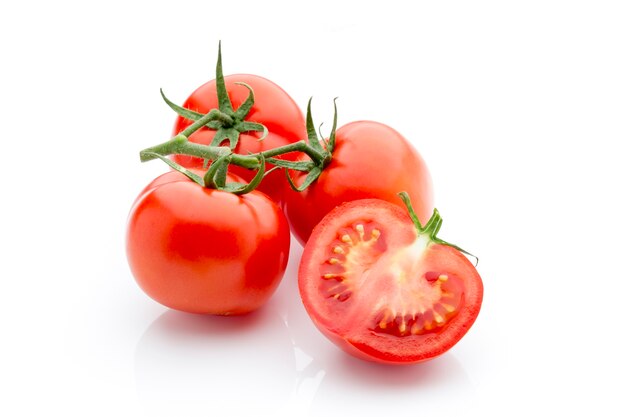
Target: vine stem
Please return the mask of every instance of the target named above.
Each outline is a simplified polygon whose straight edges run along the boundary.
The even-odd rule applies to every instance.
[[[210,160],[214,160],[232,151],[226,146],[208,146],[190,142],[182,132],[170,140],[155,146],[145,149],[140,152],[140,159],[142,163],[156,158],[155,154],[166,156],[172,154],[182,154]],[[327,156],[310,146],[304,139],[290,144],[254,154],[245,155],[237,154],[232,154],[230,164],[252,169],[256,169],[260,167],[259,157],[270,158],[293,152],[302,152],[306,154],[313,160],[316,165],[326,163]],[[199,120],[191,126],[201,121]]]
[[[200,118],[181,132],[178,134],[188,137],[202,127],[213,121],[218,121],[226,125],[231,125],[233,122],[233,118],[217,109],[212,109],[211,111]]]

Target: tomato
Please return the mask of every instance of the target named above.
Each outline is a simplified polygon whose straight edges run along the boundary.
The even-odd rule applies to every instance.
[[[268,300],[280,282],[287,264],[290,240],[288,223],[279,207],[263,193],[255,191],[240,196],[227,192],[205,188],[185,178],[170,181],[156,180],[157,184],[144,190],[132,208],[128,220],[126,242],[127,256],[131,270],[139,286],[152,298],[165,306],[185,312],[224,315],[247,313],[260,307]]]
[[[255,101],[246,120],[264,124],[269,131],[265,139],[259,142],[260,132],[241,133],[235,152],[241,154],[256,153],[293,143],[306,138],[306,132],[303,114],[298,105],[282,88],[270,81],[259,76],[246,74],[237,74],[224,77],[227,90],[235,111],[245,101],[249,94],[249,90],[243,86],[234,83],[243,82],[250,86],[254,92]],[[215,79],[197,88],[185,102],[183,107],[204,114],[217,107],[218,103]],[[288,185],[281,169],[271,173],[264,179],[259,188],[277,202],[282,202],[284,192]],[[215,130],[202,128],[188,137],[191,142],[209,145],[215,135]],[[204,163],[202,159],[183,155],[176,155],[171,159],[186,167],[201,168]],[[249,182],[254,177],[254,172],[232,165],[231,171]],[[194,122],[179,116],[175,122],[174,135],[180,132]],[[296,160],[298,153],[285,154],[281,159]],[[272,165],[268,164],[268,170]]]
[[[402,364],[421,362],[435,357],[447,351],[463,337],[474,322],[481,307],[483,292],[482,280],[475,268],[457,248],[443,244],[434,234],[416,228],[406,210],[382,200],[368,199],[346,203],[333,210],[317,225],[304,249],[298,275],[299,289],[304,304],[315,325],[332,341],[347,352],[360,358],[381,363]]]
[[[402,202],[396,194],[401,191],[407,191],[414,200],[418,217],[424,222],[433,210],[431,178],[425,162],[419,154],[401,134],[387,125],[371,121],[358,121],[346,125],[337,130],[335,147],[331,161],[316,181],[302,192],[287,192],[285,200],[285,210],[293,233],[302,244],[306,243],[315,225],[334,208],[344,202],[362,199],[373,198],[385,200],[401,206]],[[299,186],[304,181],[306,173],[294,179],[294,183]]]

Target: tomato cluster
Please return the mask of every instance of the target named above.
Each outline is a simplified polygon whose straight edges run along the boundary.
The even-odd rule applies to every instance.
[[[370,121],[353,122],[337,129],[336,116],[330,138],[320,140],[316,136],[309,107],[306,120],[294,100],[275,83],[255,75],[222,76],[220,54],[216,79],[197,88],[180,108],[164,98],[178,114],[172,140],[142,151],[142,160],[159,158],[175,169],[158,177],[142,190],[132,206],[128,220],[126,245],[129,264],[137,283],[150,297],[170,308],[193,313],[224,315],[243,314],[258,309],[269,299],[284,275],[289,253],[290,232],[305,246],[298,274],[299,291],[306,310],[320,331],[348,353],[369,360],[392,364],[415,363],[438,356],[459,341],[477,318],[483,295],[482,280],[461,249],[437,237],[442,217],[433,209],[431,180],[426,164],[414,147],[397,131],[381,123]]]

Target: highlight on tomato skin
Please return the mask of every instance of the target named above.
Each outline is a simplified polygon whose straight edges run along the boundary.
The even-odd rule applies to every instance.
[[[483,289],[482,281],[475,267],[460,250],[436,237],[440,222],[418,229],[406,210],[384,200],[366,199],[344,203],[330,212],[315,228],[304,250],[298,274],[299,291],[306,309],[317,328],[334,343],[348,353],[361,359],[388,364],[411,364],[433,359],[449,350],[465,335],[477,318],[482,303]]]
[[[255,191],[240,196],[224,191],[202,187],[181,174],[167,173],[157,179],[144,189],[134,204],[128,218],[126,238],[126,252],[131,271],[140,288],[149,296],[161,304],[170,308],[191,313],[221,315],[233,315],[249,313],[263,306],[275,291],[283,276],[287,265],[290,241],[288,224],[280,208],[265,194]]]

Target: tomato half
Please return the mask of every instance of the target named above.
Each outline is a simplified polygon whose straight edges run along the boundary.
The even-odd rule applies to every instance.
[[[250,91],[245,87],[234,83],[243,82],[253,88],[255,100],[246,120],[260,123],[266,126],[269,132],[265,139],[259,141],[261,134],[257,132],[242,133],[234,152],[241,154],[256,153],[292,143],[306,138],[304,117],[298,105],[283,89],[271,81],[259,76],[247,74],[236,74],[224,77],[226,87],[234,109],[238,108],[248,97]],[[197,88],[185,102],[183,107],[205,114],[218,106],[216,83],[214,79]],[[281,169],[271,173],[264,179],[259,188],[277,202],[282,202],[284,192],[288,185]],[[190,142],[209,145],[215,135],[215,130],[202,128],[189,137]],[[183,155],[176,155],[171,159],[186,167],[201,168],[204,163],[202,159]],[[230,170],[249,182],[256,173],[233,165]],[[182,131],[193,122],[180,116],[175,120],[174,135]],[[283,159],[294,160],[299,156],[296,152],[280,157]],[[268,170],[273,166],[268,164]]]
[[[306,243],[315,225],[334,208],[344,202],[370,198],[382,199],[401,206],[403,202],[397,197],[398,192],[406,191],[411,195],[418,216],[424,223],[433,211],[431,177],[423,159],[411,144],[398,132],[389,126],[374,121],[359,121],[345,125],[336,131],[336,144],[330,164],[326,167],[318,179],[302,192],[287,192],[285,198],[285,210],[293,233],[302,244]],[[300,186],[305,178],[306,173],[294,179],[295,184]]]
[[[315,228],[304,250],[299,270],[299,290],[307,311],[316,325],[330,340],[349,353],[366,360],[394,364],[416,363],[433,358],[447,351],[463,337],[474,322],[479,312],[483,294],[482,280],[474,267],[458,249],[435,242],[429,235],[419,233],[406,211],[393,204],[384,201],[371,199],[349,202],[336,208]]]
[[[177,177],[174,181],[162,182],[144,190],[132,208],[128,220],[126,240],[127,256],[131,270],[139,286],[151,297],[160,303],[174,309],[194,313],[227,315],[247,313],[260,307],[268,300],[278,285],[285,271],[289,252],[290,236],[287,222],[280,208],[264,194],[256,191],[240,196],[226,192],[204,188],[190,180]]]

